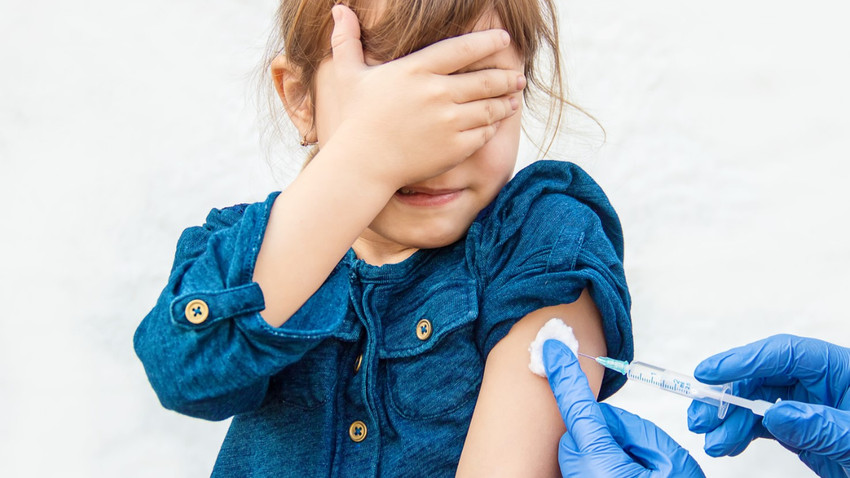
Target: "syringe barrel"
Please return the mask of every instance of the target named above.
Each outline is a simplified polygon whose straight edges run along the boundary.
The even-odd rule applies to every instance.
[[[649,385],[718,407],[721,419],[728,408],[728,403],[720,400],[729,389],[729,385],[710,385],[702,383],[691,377],[638,361],[630,362],[628,374],[629,378]]]

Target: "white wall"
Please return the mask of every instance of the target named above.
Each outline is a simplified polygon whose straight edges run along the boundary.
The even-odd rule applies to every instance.
[[[6,0],[0,6],[0,238],[0,321],[0,476],[207,476],[228,424],[194,420],[161,409],[132,350],[132,333],[165,284],[179,231],[202,221],[209,208],[258,200],[284,183],[274,179],[265,163],[248,75],[259,61],[274,7],[273,0],[31,2]],[[847,245],[850,109],[850,35],[843,22],[848,12],[843,2],[619,2],[561,2],[572,97],[603,123],[609,136],[604,146],[586,121],[576,123],[583,133],[568,137],[555,157],[576,160],[603,185],[621,216],[626,232],[626,268],[632,293],[637,358],[688,373],[706,355],[779,331],[817,336],[850,346],[845,303],[850,283],[850,249]],[[806,468],[774,442],[758,442],[740,457],[714,460],[701,453],[702,439],[686,431],[686,401],[629,384],[611,402],[655,421],[690,450],[710,476],[810,476]]]

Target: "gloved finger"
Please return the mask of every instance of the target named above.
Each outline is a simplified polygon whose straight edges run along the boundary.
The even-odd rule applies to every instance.
[[[549,383],[555,397],[568,432],[575,441],[578,452],[591,453],[617,446],[607,428],[604,417],[574,354],[567,346],[556,340],[547,340],[543,345],[543,361]]]
[[[850,469],[847,468],[835,462],[831,461],[820,455],[812,454],[804,451],[798,454],[800,460],[812,470],[820,477],[845,477],[850,476]]]
[[[597,455],[590,455],[579,451],[578,446],[569,431],[561,436],[561,440],[558,445],[558,463],[561,469],[561,476],[565,478],[569,477],[580,478],[587,475],[587,471],[596,467],[593,462]]]
[[[580,465],[588,458],[578,450],[578,446],[573,439],[570,433],[568,432],[561,436],[559,444],[558,458],[563,478],[572,477],[579,477],[585,468]]]
[[[823,456],[844,466],[850,465],[850,412],[839,410],[821,405],[806,404],[794,401],[782,401],[772,407],[765,413],[764,426],[777,440],[786,445],[811,454]]]
[[[733,392],[739,396],[751,399],[760,399],[775,403],[778,399],[789,400],[807,401],[811,396],[804,387],[796,386],[797,382],[795,379],[790,383],[786,380],[783,385],[781,380],[774,380],[773,378],[753,379],[761,384],[754,388],[751,385],[746,387],[738,387],[742,382],[735,382],[735,389],[740,391]],[[746,380],[744,382],[752,382]]]
[[[718,427],[724,420],[718,417],[719,407],[697,401],[693,401],[688,409],[688,429],[695,433],[707,433]],[[736,396],[752,399],[761,399],[775,402],[777,398],[789,398],[789,389],[784,387],[770,387],[761,385],[764,379],[747,379],[733,383],[731,393]],[[734,410],[735,406],[731,405],[728,413]],[[768,435],[764,431],[761,435]]]
[[[705,434],[705,440],[704,451],[711,457],[728,456],[736,456],[745,450],[752,440],[766,434],[760,422],[762,418],[745,409],[730,406],[727,416],[720,425]]]
[[[562,436],[559,445],[558,461],[563,477],[585,478],[591,476],[602,478],[611,476],[637,478],[646,474],[647,470],[633,461],[628,455],[619,448],[615,447],[593,453],[586,453],[579,451],[579,447],[569,432]]]
[[[701,434],[709,432],[718,427],[724,421],[718,417],[718,407],[701,402],[696,401],[692,401],[687,411],[688,423],[688,429],[692,432]]]
[[[606,404],[600,404],[600,408],[613,437],[626,453],[648,470],[658,471],[660,476],[695,477],[704,477],[702,470],[690,454],[662,430],[652,423],[626,411]]]
[[[696,367],[694,375],[697,379],[706,383],[717,384],[749,378],[770,377],[778,376],[795,378],[804,383],[813,383],[823,379],[824,371],[828,369],[847,370],[850,363],[850,352],[846,349],[820,340],[787,335],[778,335],[720,353],[706,359]],[[842,362],[840,364],[827,365],[830,360]]]

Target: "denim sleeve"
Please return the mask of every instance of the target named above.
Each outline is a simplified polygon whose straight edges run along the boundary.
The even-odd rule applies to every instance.
[[[588,290],[601,314],[608,356],[629,361],[634,357],[630,312],[631,301],[623,269],[623,238],[620,224],[616,214],[599,186],[577,166],[567,163],[547,161],[536,163],[522,171],[505,188],[480,224],[474,225],[478,251],[477,267],[485,285],[477,334],[482,353],[487,354],[520,318],[540,308],[575,302],[584,289]],[[625,376],[605,371],[599,400],[609,397],[625,383]]]
[[[278,194],[273,192],[264,202],[211,211],[204,226],[187,228],[179,239],[173,267],[166,286],[153,309],[142,321],[134,334],[134,349],[143,364],[149,380],[163,406],[187,415],[212,420],[221,420],[259,407],[266,393],[270,377],[298,359],[338,328],[345,314],[348,292],[348,274],[343,265],[338,265],[318,291],[280,328],[271,327],[258,313],[265,308],[263,294],[258,284],[251,280],[272,205]],[[193,305],[203,301],[208,311],[203,322],[191,321]]]

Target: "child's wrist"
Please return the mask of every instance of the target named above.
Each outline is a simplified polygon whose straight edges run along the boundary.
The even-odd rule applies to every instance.
[[[369,191],[373,194],[378,194],[388,199],[405,183],[393,178],[388,168],[384,167],[386,163],[380,156],[380,152],[375,152],[375,147],[366,143],[365,138],[359,138],[351,141],[341,135],[337,134],[323,146],[319,154],[311,162],[323,162],[334,169],[336,174],[345,177],[348,183],[357,185],[358,189]]]
[[[362,128],[350,127],[342,124],[322,149],[328,161],[333,161],[340,170],[362,187],[368,187],[374,191],[382,191],[388,198],[400,188],[409,183],[405,178],[401,177],[392,165],[394,153],[386,145],[378,144],[370,135],[363,135]]]

